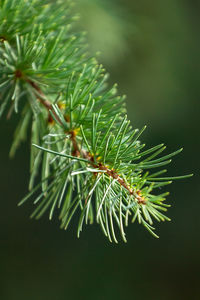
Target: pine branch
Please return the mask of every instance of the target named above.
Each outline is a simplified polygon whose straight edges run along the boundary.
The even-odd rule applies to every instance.
[[[60,211],[61,228],[67,229],[74,214],[79,210],[80,212],[77,234],[79,237],[84,221],[92,223],[95,218],[110,241],[117,241],[115,230],[116,224],[120,232],[122,239],[126,242],[124,226],[128,226],[130,217],[133,223],[136,219],[154,235],[153,218],[159,221],[170,220],[162,212],[166,212],[168,205],[164,204],[167,193],[158,194],[155,190],[171,183],[172,179],[182,179],[192,176],[159,177],[165,170],[151,173],[151,168],[159,168],[171,162],[171,157],[179,153],[182,149],[163,156],[159,156],[165,149],[165,145],[161,144],[143,151],[144,145],[138,140],[145,128],[133,130],[127,118],[124,101],[125,97],[117,96],[116,84],[109,89],[106,84],[108,76],[102,66],[97,63],[96,59],[86,54],[85,40],[82,34],[71,32],[71,24],[74,19],[70,11],[71,1],[62,0],[57,2],[47,1],[42,4],[40,0],[18,1],[5,0],[0,2],[0,17],[2,21],[0,25],[0,116],[8,109],[8,118],[14,110],[17,114],[23,105],[21,119],[16,130],[13,144],[9,155],[14,155],[21,142],[30,136],[28,128],[30,123],[32,128],[30,140],[33,145],[31,149],[29,194],[18,204],[21,205],[34,196],[36,208],[30,217],[40,218],[48,209],[51,220],[56,209]],[[35,186],[35,181],[38,174],[42,177],[39,184]]]
[[[119,184],[129,191],[130,195],[134,195],[137,200],[139,204],[146,204],[146,200],[142,197],[141,196],[141,191],[134,192],[125,182],[114,170],[110,170],[105,166],[100,163],[99,164],[95,164],[93,158],[90,153],[83,150],[78,144],[76,139],[76,135],[74,131],[70,131],[72,132],[66,133],[68,135],[69,133],[73,147],[72,155],[76,157],[78,157],[80,154],[90,162],[94,168],[105,171],[106,174],[119,182]],[[61,125],[62,127],[62,121],[55,112],[52,105],[49,101],[45,99],[45,96],[39,87],[33,82],[29,80],[26,81],[36,90],[38,97],[39,100],[44,107],[49,111],[51,111],[55,118]],[[41,149],[42,148],[35,145],[37,147]]]

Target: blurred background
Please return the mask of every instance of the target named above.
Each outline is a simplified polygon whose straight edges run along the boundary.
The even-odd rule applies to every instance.
[[[77,0],[77,9],[81,16],[79,23],[80,29],[88,32],[89,48],[92,53],[101,52],[99,59],[110,73],[110,84],[117,82],[119,86],[119,94],[127,94],[127,104],[128,114],[134,127],[139,128],[146,124],[148,127],[142,138],[148,147],[163,142],[167,145],[168,153],[184,146],[184,152],[175,158],[168,168],[168,175],[180,175],[195,172],[195,176],[187,180],[178,181],[169,187],[170,193],[168,201],[173,207],[169,209],[168,216],[173,219],[170,223],[156,224],[160,239],[155,239],[141,226],[132,223],[127,230],[128,243],[110,244],[106,239],[97,225],[87,226],[79,240],[76,237],[76,219],[67,232],[59,230],[57,219],[49,223],[47,216],[38,221],[28,219],[32,208],[30,202],[21,208],[16,207],[19,200],[26,194],[29,174],[29,144],[24,144],[17,153],[16,158],[12,161],[7,158],[17,120],[17,115],[8,122],[4,119],[0,121],[1,146],[0,151],[0,189],[1,193],[0,232],[0,300],[67,300],[121,300],[130,299],[169,300],[200,299],[200,242],[199,233],[200,229],[199,214],[200,205],[199,192],[199,115],[200,41],[199,37],[200,15],[200,3],[196,0],[141,1],[127,0]]]

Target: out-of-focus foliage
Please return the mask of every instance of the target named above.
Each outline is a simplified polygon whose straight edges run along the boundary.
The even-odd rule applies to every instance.
[[[89,43],[90,51],[94,53],[100,52],[100,59],[105,63],[109,65],[112,64],[117,64],[117,62],[121,57],[129,52],[128,39],[135,33],[136,29],[134,23],[132,19],[133,15],[129,14],[125,6],[122,12],[122,6],[120,6],[118,1],[94,0],[78,0],[78,9],[80,13],[80,20],[79,24],[83,30],[87,31]]]
[[[198,14],[199,4],[195,2],[191,3],[188,1],[181,2],[177,0],[161,1],[155,1],[151,2],[147,0],[139,1],[120,0],[116,1],[112,0],[105,1],[95,0],[79,0],[80,4],[79,10],[82,16],[80,20],[83,29],[87,30],[91,48],[94,51],[100,50],[102,54],[100,58],[107,67],[112,68],[112,80],[114,81],[120,78],[120,85],[123,91],[128,95],[129,111],[132,115],[141,125],[145,122],[151,125],[153,121],[157,129],[165,127],[167,122],[173,128],[177,121],[176,111],[181,109],[179,116],[179,122],[184,122],[184,117],[191,106],[191,97],[196,98],[195,103],[197,102],[198,95],[195,89],[198,81],[200,71],[200,63],[197,59],[198,51],[200,43],[198,36]],[[193,86],[192,92],[189,88]],[[109,40],[107,43],[107,36]]]

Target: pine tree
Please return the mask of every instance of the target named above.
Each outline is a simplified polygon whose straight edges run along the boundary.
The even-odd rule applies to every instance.
[[[118,226],[122,239],[126,242],[124,227],[136,220],[143,225],[156,237],[153,225],[153,219],[160,221],[170,220],[164,214],[168,206],[164,202],[167,192],[159,194],[160,188],[171,183],[173,179],[185,178],[192,175],[172,177],[162,177],[167,170],[151,171],[151,169],[162,167],[171,162],[171,158],[182,151],[182,149],[160,157],[166,146],[161,144],[149,149],[144,149],[145,145],[140,142],[139,138],[145,127],[140,130],[132,128],[126,114],[125,96],[118,96],[116,85],[110,88],[107,84],[107,75],[104,69],[95,58],[88,55],[84,34],[73,31],[73,23],[77,16],[72,16],[71,1],[63,0],[58,1],[22,0],[0,0],[0,117],[6,111],[9,119],[14,111],[21,114],[19,123],[15,131],[13,143],[9,154],[12,158],[21,142],[28,136],[31,143],[29,194],[19,202],[19,206],[29,199],[34,198],[35,209],[31,216],[38,219],[47,211],[51,220],[55,210],[59,210],[59,216],[62,228],[66,230],[74,214],[79,210],[79,218],[77,234],[79,238],[84,223],[92,223],[94,219],[99,223],[104,233],[110,241],[118,242],[115,231]],[[41,178],[39,183],[35,184],[37,175]]]

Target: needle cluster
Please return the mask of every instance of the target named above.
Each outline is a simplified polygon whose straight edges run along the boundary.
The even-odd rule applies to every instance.
[[[79,218],[77,234],[79,236],[84,223],[92,223],[94,219],[99,223],[104,233],[110,241],[117,241],[116,227],[120,233],[122,238],[126,243],[125,228],[129,221],[133,222],[137,220],[141,224],[156,237],[153,225],[153,219],[160,221],[170,220],[164,213],[169,205],[164,203],[167,192],[160,192],[162,187],[171,183],[173,179],[185,178],[191,175],[175,177],[162,177],[166,170],[150,171],[164,166],[171,162],[171,158],[183,149],[161,156],[165,148],[163,144],[158,145],[148,150],[138,139],[146,127],[140,130],[132,128],[126,114],[124,96],[118,96],[116,85],[110,88],[107,84],[107,75],[102,67],[95,58],[88,55],[84,35],[80,33],[74,33],[71,26],[75,18],[71,12],[71,1],[63,0],[58,1],[22,0],[0,0],[0,116],[6,111],[9,119],[13,112],[22,114],[14,135],[14,139],[9,156],[13,156],[20,143],[29,136],[31,141],[29,194],[18,204],[20,205],[34,196],[35,208],[31,216],[38,219],[48,210],[50,220],[58,209],[61,224],[61,228],[67,229],[74,214],[79,210]],[[41,182],[35,184],[38,175]]]

